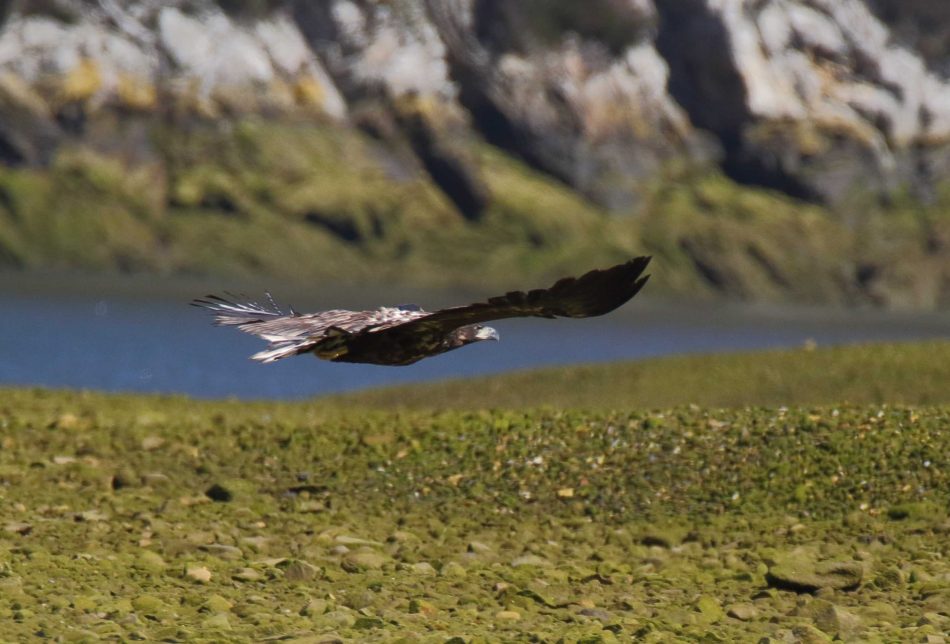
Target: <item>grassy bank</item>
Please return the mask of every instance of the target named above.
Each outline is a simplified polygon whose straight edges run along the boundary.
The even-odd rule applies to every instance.
[[[934,341],[917,343],[880,343],[826,348],[803,348],[762,352],[680,356],[621,363],[547,368],[478,378],[376,389],[326,398],[326,402],[345,408],[442,408],[455,409],[551,407],[597,409],[640,409],[694,404],[705,407],[856,404],[950,404],[950,341]]]
[[[882,304],[912,308],[937,308],[950,302],[950,267],[946,251],[950,230],[950,194],[941,194],[928,206],[902,199],[887,206],[861,204],[851,213],[833,213],[774,192],[737,185],[715,171],[668,167],[643,193],[638,212],[608,214],[567,187],[477,139],[461,142],[467,171],[484,191],[485,207],[476,214],[463,215],[400,140],[382,142],[358,130],[319,122],[283,123],[254,120],[172,127],[148,119],[100,125],[122,139],[62,146],[45,168],[0,167],[0,268],[8,270],[84,270],[215,276],[235,281],[265,277],[297,283],[388,283],[396,279],[424,286],[469,285],[518,287],[646,253],[654,254],[653,293],[725,295],[738,298]]]
[[[714,391],[742,387],[758,406],[715,411],[694,406],[623,405],[628,411],[516,410],[367,410],[319,401],[304,403],[199,402],[176,398],[23,390],[0,391],[0,638],[14,640],[38,635],[71,640],[117,639],[464,642],[516,641],[756,641],[763,636],[782,641],[933,641],[950,627],[950,570],[946,536],[950,533],[950,407],[943,405],[849,404],[779,407],[759,385],[760,371],[727,379],[731,356],[709,361]],[[763,363],[793,375],[806,369],[879,374],[900,372],[894,349],[829,351],[823,364],[801,363],[824,353],[760,355]],[[903,347],[905,364],[916,363],[921,386],[947,375],[927,364],[946,364],[944,344]],[[869,397],[908,401],[910,370],[889,379],[862,379]],[[688,393],[695,363],[654,363]]]

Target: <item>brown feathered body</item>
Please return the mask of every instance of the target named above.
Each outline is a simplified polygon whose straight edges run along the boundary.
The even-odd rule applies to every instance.
[[[325,360],[386,365],[407,365],[475,342],[498,339],[497,331],[481,323],[511,317],[579,318],[603,315],[622,305],[638,293],[648,279],[642,274],[651,258],[641,257],[607,269],[593,270],[577,278],[563,278],[549,288],[527,291],[514,291],[478,303],[428,312],[416,307],[384,307],[368,311],[331,310],[303,315],[292,310],[285,313],[268,297],[268,304],[237,303],[213,295],[192,303],[215,312],[215,324],[232,326],[268,341],[270,346],[251,357],[262,362],[271,362],[294,355],[311,353]]]

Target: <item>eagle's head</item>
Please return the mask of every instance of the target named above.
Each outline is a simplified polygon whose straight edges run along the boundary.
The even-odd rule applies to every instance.
[[[475,342],[486,340],[492,340],[496,341],[500,339],[498,332],[492,327],[480,325],[468,325],[456,329],[449,334],[447,339],[449,345],[453,348],[457,348]]]

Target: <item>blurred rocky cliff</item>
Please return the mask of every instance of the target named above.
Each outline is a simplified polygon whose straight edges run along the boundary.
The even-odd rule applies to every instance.
[[[513,164],[605,216],[640,215],[657,206],[657,185],[715,171],[737,184],[774,189],[808,207],[826,208],[831,220],[849,229],[868,204],[938,204],[950,173],[950,3],[919,0],[295,0],[15,0],[6,3],[0,35],[0,160],[8,169],[60,169],[88,163],[88,153],[119,161],[122,174],[147,173],[123,189],[147,211],[181,207],[210,208],[244,214],[275,207],[350,243],[394,236],[385,230],[397,214],[329,205],[297,185],[305,178],[293,164],[295,135],[285,133],[278,150],[254,138],[261,130],[226,129],[247,121],[321,129],[320,154],[340,165],[367,164],[369,174],[403,185],[424,182],[418,206],[473,225],[491,216],[506,186],[495,175]],[[751,262],[763,277],[739,279],[717,265],[718,243],[708,237],[676,240],[673,253],[686,253],[701,282],[741,295],[793,289],[780,249],[750,251],[734,262]],[[936,277],[917,289],[925,305],[947,301],[950,283],[940,259],[948,249],[944,223],[927,221],[915,242],[921,260],[937,265]],[[827,267],[841,290],[870,288],[893,269],[849,247],[846,266]],[[289,177],[285,186],[248,181],[255,158]],[[21,265],[13,232],[0,237],[0,260]],[[392,241],[388,257],[406,255],[416,240]],[[530,244],[545,245],[544,223],[522,235]],[[204,169],[202,163],[234,144],[234,154]],[[879,288],[894,293],[905,283],[896,277]],[[649,235],[640,230],[626,246],[639,248]],[[0,196],[10,210],[15,190],[7,185]],[[327,144],[326,137],[355,136]]]

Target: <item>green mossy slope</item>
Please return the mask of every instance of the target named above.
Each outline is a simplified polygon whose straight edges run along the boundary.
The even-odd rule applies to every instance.
[[[0,396],[0,630],[1,638],[97,639],[488,642],[514,640],[584,642],[758,641],[762,636],[782,641],[925,641],[950,629],[950,569],[947,554],[950,499],[950,407],[882,404],[762,407],[717,410],[628,406],[629,411],[516,410],[426,411],[343,410],[323,401],[300,403],[195,402],[188,399],[6,389]],[[906,354],[920,365],[945,361],[935,343]],[[747,396],[761,395],[756,370],[747,370]],[[887,398],[890,381],[878,381],[876,396]],[[687,362],[678,366],[684,382],[695,366]],[[838,355],[842,374],[857,364]],[[783,360],[795,371],[797,357],[787,353]],[[779,353],[762,357],[778,366]]]
[[[249,119],[174,127],[150,121],[126,123],[127,137],[99,146],[63,145],[46,168],[0,167],[0,268],[9,270],[70,269],[218,276],[231,278],[270,277],[304,284],[327,278],[340,282],[381,284],[397,280],[427,286],[489,284],[518,286],[648,253],[655,256],[653,293],[724,295],[737,298],[880,304],[908,308],[938,308],[950,301],[950,221],[945,194],[928,207],[901,199],[889,206],[856,205],[852,216],[836,215],[770,191],[739,186],[716,172],[668,168],[661,179],[645,190],[638,214],[608,214],[557,182],[480,141],[465,143],[465,161],[487,193],[487,206],[475,218],[463,216],[422,167],[405,142],[377,140],[359,130],[322,122],[284,123]]]
[[[316,406],[190,402],[186,400],[7,391],[3,398],[0,467],[3,489],[0,543],[0,636],[14,640],[32,636],[207,641],[277,638],[304,642],[380,640],[488,642],[514,638],[547,641],[732,641],[772,636],[915,641],[946,628],[950,578],[946,557],[950,412],[944,407],[828,407],[707,412],[685,408],[622,413],[520,412],[334,414]]]
[[[547,368],[479,378],[384,388],[330,397],[327,401],[345,408],[440,408],[459,409],[540,407],[603,409],[646,408],[693,404],[708,407],[734,407],[752,404],[766,406],[850,403],[950,404],[950,341],[913,343],[857,345],[815,349],[807,348],[758,352],[670,357],[623,363]]]
[[[635,253],[634,231],[620,226],[565,188],[486,146],[480,148],[476,160],[495,199],[477,223],[467,221],[405,151],[384,147],[357,131],[324,124],[282,124],[251,119],[225,127],[197,126],[188,130],[152,126],[150,143],[138,151],[147,158],[133,163],[83,147],[61,148],[49,169],[0,168],[0,267],[17,270],[71,269],[240,277],[272,277],[303,284],[327,277],[343,283],[386,283],[397,279],[422,285],[479,284],[513,274],[553,274],[585,264],[619,261]]]

